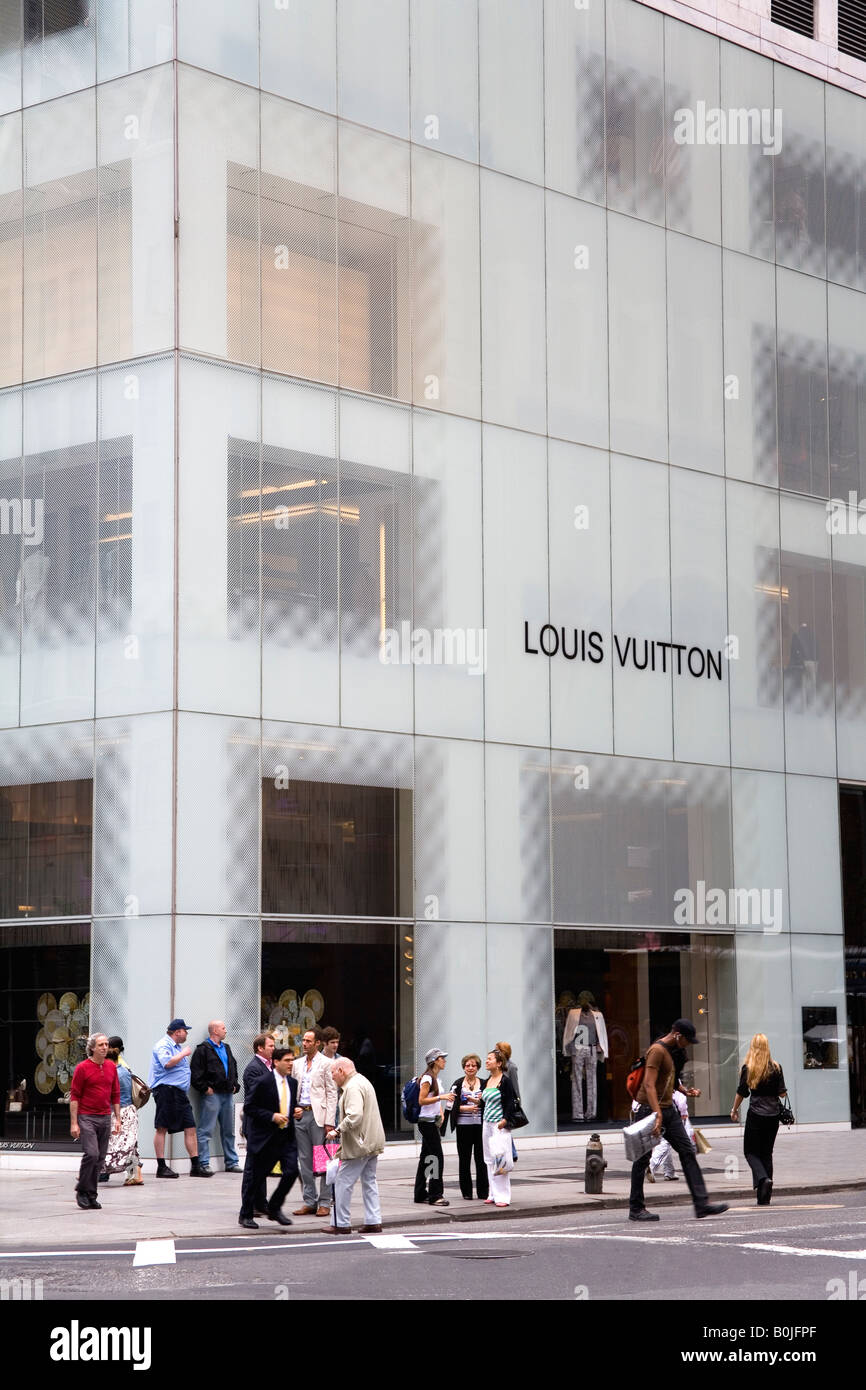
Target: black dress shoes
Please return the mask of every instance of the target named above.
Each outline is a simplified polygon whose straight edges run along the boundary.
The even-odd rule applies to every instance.
[[[101,1203],[94,1198],[89,1198],[89,1205],[90,1209],[101,1209]]]
[[[710,1204],[697,1210],[695,1214],[698,1219],[710,1216],[721,1214],[728,1210],[728,1204]]]
[[[770,1204],[772,1193],[772,1181],[767,1178],[761,1178],[757,1185],[757,1204],[762,1206]]]
[[[77,1204],[81,1209],[88,1210],[91,1208],[91,1202],[89,1197],[85,1194],[80,1192],[76,1192],[76,1200]]]
[[[290,1226],[293,1224],[290,1218],[284,1215],[282,1211],[267,1212],[268,1219],[277,1223],[282,1226]]]
[[[655,1222],[660,1220],[658,1215],[649,1211],[645,1208],[637,1212],[630,1212],[629,1217],[629,1221],[642,1222]]]
[[[260,1227],[257,1222],[251,1218],[240,1218],[238,1224],[243,1228],[256,1230]]]

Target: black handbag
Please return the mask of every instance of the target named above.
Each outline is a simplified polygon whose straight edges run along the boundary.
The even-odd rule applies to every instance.
[[[779,1118],[780,1124],[787,1126],[795,1125],[795,1119],[788,1096],[779,1097]]]
[[[506,1117],[509,1129],[513,1130],[521,1128],[528,1125],[529,1121],[521,1105],[519,1097],[515,1096],[514,1101]]]

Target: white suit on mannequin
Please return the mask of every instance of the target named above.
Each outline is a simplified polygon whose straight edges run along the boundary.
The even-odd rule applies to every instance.
[[[563,1034],[563,1054],[572,1058],[572,1119],[577,1122],[590,1121],[596,1118],[597,1104],[596,1066],[598,1054],[603,1062],[608,1054],[608,1039],[604,1017],[596,1006],[594,996],[587,990],[578,995],[578,1006],[569,1011]],[[584,1077],[586,1081],[586,1112],[584,1115],[583,1088]]]

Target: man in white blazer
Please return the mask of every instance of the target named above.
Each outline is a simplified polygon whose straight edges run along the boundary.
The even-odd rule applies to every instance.
[[[334,1127],[337,1104],[337,1086],[331,1074],[332,1063],[319,1052],[320,1030],[316,1027],[306,1030],[302,1040],[302,1056],[295,1060],[292,1073],[298,1087],[297,1102],[294,1114],[299,1171],[303,1185],[303,1206],[295,1211],[295,1215],[316,1215],[322,1217],[330,1215],[330,1198],[325,1176],[322,1172],[317,1193],[313,1165],[313,1147],[324,1143],[325,1130]]]

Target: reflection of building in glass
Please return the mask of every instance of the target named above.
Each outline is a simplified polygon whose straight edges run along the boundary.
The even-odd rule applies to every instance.
[[[390,1136],[407,1137],[398,1092],[433,1043],[458,1056],[510,1040],[534,1133],[552,1133],[579,1113],[563,1033],[581,992],[594,995],[610,1049],[580,1063],[581,1105],[600,1123],[622,1123],[624,1068],[678,1015],[694,1018],[702,1041],[689,1061],[704,1123],[724,1114],[747,1039],[768,1027],[801,1123],[864,1119],[861,894],[866,858],[866,536],[828,534],[827,500],[862,489],[866,276],[866,106],[857,94],[632,0],[563,4],[395,0],[375,33],[356,4],[279,8],[221,0],[27,2],[0,21],[0,1001],[6,1110],[1,1141],[65,1145],[57,1091],[34,1048],[41,999],[87,998],[90,1026],[121,1034],[137,1073],[169,1017],[225,1018],[240,1062],[263,1021],[294,1038],[311,1016],[341,1030],[341,1048],[374,1083]],[[785,112],[782,145],[676,143],[675,115],[702,102],[721,111]],[[484,679],[453,662],[381,661],[382,632],[484,633]],[[676,895],[701,885],[719,895],[780,895],[780,920],[674,920]],[[526,654],[522,634],[564,621],[600,638],[601,662]],[[801,1011],[837,1010],[839,1067],[804,1065]],[[653,665],[665,643],[724,653],[721,681]],[[615,637],[650,655],[644,667],[617,660]]]

